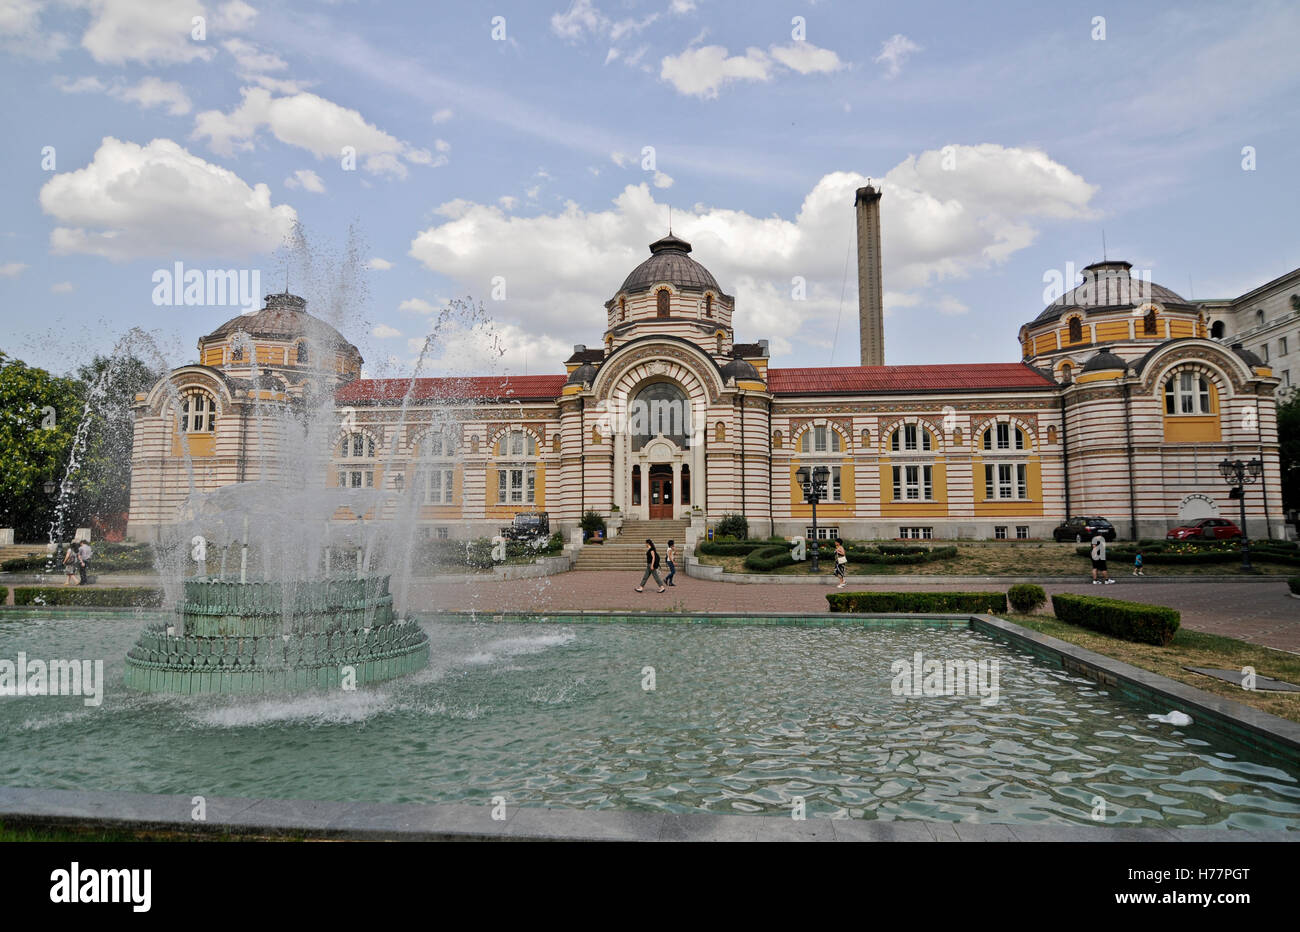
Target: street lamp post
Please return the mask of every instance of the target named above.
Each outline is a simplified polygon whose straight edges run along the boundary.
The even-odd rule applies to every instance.
[[[1231,486],[1230,497],[1239,500],[1241,537],[1242,571],[1254,572],[1250,561],[1249,540],[1246,523],[1245,500],[1245,485],[1254,483],[1262,475],[1263,465],[1259,459],[1254,458],[1246,462],[1239,460],[1229,460],[1225,458],[1218,466],[1224,479]]]
[[[810,572],[819,573],[819,544],[817,528],[817,502],[825,497],[830,471],[827,466],[817,466],[810,470],[805,466],[796,471],[796,475],[802,487],[806,500],[812,507],[813,534],[812,543]]]

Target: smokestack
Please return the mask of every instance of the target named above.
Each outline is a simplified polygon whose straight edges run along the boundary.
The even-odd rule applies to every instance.
[[[860,365],[884,365],[883,316],[883,296],[881,262],[879,210],[881,192],[869,185],[856,191],[855,206],[857,221],[860,336]]]

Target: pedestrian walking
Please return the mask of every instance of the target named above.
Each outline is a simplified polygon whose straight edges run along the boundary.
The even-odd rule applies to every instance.
[[[78,566],[79,560],[76,551],[76,542],[68,544],[62,562],[64,569],[65,579],[64,586],[77,585],[76,580],[79,574]]]
[[[1135,555],[1133,576],[1144,576],[1143,565],[1143,556],[1140,548]]]
[[[668,572],[664,582],[668,586],[675,586],[673,581],[675,574],[675,550],[674,541],[670,539],[667,543],[666,558],[666,564],[668,568]]]
[[[659,586],[658,592],[663,593],[666,589],[658,571],[660,563],[660,557],[651,539],[646,539],[646,569],[640,583],[634,591],[642,592],[647,579],[652,575]]]
[[[846,573],[847,556],[842,538],[835,538],[835,568],[834,573],[840,580],[837,588],[844,588],[847,581],[845,573]]]
[[[78,550],[78,566],[81,585],[86,585],[88,581],[88,567],[93,555],[93,551],[88,541],[82,540],[79,545]]]
[[[1106,547],[1106,538],[1099,532],[1094,537],[1091,542],[1092,578],[1093,584],[1111,584],[1115,581],[1110,578],[1107,570]]]

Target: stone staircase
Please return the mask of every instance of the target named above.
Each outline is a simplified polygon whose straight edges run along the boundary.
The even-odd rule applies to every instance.
[[[645,567],[645,539],[652,539],[660,554],[661,576],[667,572],[665,555],[668,539],[675,540],[678,554],[678,575],[684,572],[681,555],[684,548],[688,520],[626,520],[616,537],[601,544],[587,544],[582,547],[572,569],[580,571],[614,571],[643,572]]]

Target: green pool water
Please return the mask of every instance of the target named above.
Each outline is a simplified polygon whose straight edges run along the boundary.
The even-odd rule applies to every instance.
[[[243,698],[148,695],[123,687],[123,658],[147,617],[8,614],[0,616],[0,658],[104,659],[106,683],[103,705],[88,708],[79,697],[0,697],[0,785],[167,793],[387,802],[487,801],[503,795],[510,805],[784,814],[801,797],[809,817],[1300,830],[1300,776],[1270,758],[1206,740],[1195,725],[1181,729],[1149,721],[1146,710],[966,627],[913,623],[855,627],[717,626],[684,624],[424,622],[433,649],[430,667],[412,677],[354,691]],[[927,658],[998,663],[999,701],[982,705],[979,695],[901,696],[892,693],[893,664],[920,651]],[[1105,819],[1094,821],[1098,797],[1105,802]]]

